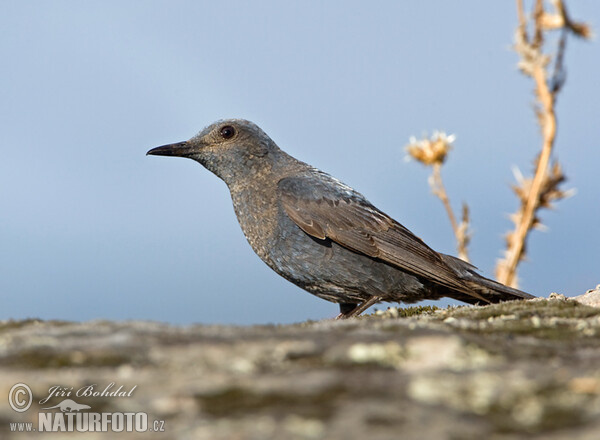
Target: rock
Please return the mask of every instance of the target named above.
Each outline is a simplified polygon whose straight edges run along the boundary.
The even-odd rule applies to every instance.
[[[128,432],[126,438],[238,440],[265,439],[454,439],[461,438],[516,439],[597,439],[600,423],[600,310],[557,295],[550,299],[511,302],[482,307],[388,309],[359,319],[245,327],[200,325],[177,327],[151,322],[121,322],[97,321],[80,323],[32,320],[0,322],[0,395],[7,397],[13,384],[26,383],[34,395],[32,406],[21,414],[5,404],[0,406],[0,439],[39,439],[40,433],[10,432],[10,423],[33,422],[37,428],[38,414],[68,398],[92,408],[80,413],[146,412],[151,428],[153,420],[164,421],[164,432],[142,433]],[[99,393],[111,383],[132,391],[130,396],[75,396],[76,391],[95,383]],[[69,397],[53,397],[44,404],[39,403],[56,384],[72,390]],[[104,433],[72,432],[68,438],[93,439],[107,437]]]
[[[584,294],[570,298],[582,304],[593,307],[600,307],[600,284],[594,289],[590,289]]]

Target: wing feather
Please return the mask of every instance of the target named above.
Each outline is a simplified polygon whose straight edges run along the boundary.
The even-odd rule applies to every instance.
[[[280,203],[284,211],[295,224],[308,234],[319,239],[328,238],[349,249],[383,261],[419,276],[424,277],[443,285],[486,301],[472,290],[444,261],[440,255],[429,247],[406,228],[370,204],[363,196],[329,176],[324,175],[331,180],[323,182],[323,178],[315,179],[311,176],[285,178],[280,181],[278,187]]]

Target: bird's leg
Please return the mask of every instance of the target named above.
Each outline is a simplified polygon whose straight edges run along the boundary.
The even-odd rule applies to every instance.
[[[358,304],[354,303],[339,303],[340,312],[336,317],[335,319],[341,319],[345,318],[348,314],[357,308]]]
[[[347,303],[340,303],[340,314],[335,319],[345,319],[358,316],[368,308],[382,300],[382,296],[374,296],[358,305]],[[351,309],[350,306],[356,306]]]

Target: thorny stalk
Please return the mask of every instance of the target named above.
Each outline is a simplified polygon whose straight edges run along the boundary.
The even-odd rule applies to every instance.
[[[462,216],[460,224],[457,221],[451,206],[449,198],[441,176],[441,168],[455,138],[454,135],[447,135],[442,132],[434,132],[433,136],[429,139],[424,139],[417,141],[414,137],[410,139],[410,143],[406,147],[409,156],[425,165],[432,167],[432,174],[429,179],[429,183],[433,193],[441,200],[450,221],[457,243],[457,249],[459,257],[465,261],[469,262],[469,260],[467,248],[470,240],[469,223],[469,213],[467,205],[463,203]]]
[[[515,187],[515,192],[520,196],[521,204],[519,211],[512,216],[515,226],[514,230],[506,235],[507,247],[504,258],[497,263],[496,276],[498,281],[517,288],[517,266],[525,256],[527,237],[532,228],[541,225],[535,214],[542,207],[550,207],[550,201],[567,197],[568,193],[558,190],[558,184],[565,180],[558,163],[550,170],[550,161],[556,135],[556,120],[555,105],[557,95],[565,81],[563,62],[567,31],[588,39],[592,32],[586,24],[572,22],[567,14],[563,0],[553,0],[555,14],[545,12],[543,0],[536,0],[532,17],[534,30],[532,39],[528,36],[526,17],[522,0],[516,0],[519,25],[517,30],[515,50],[521,55],[520,67],[523,73],[533,78],[535,83],[535,93],[538,101],[536,111],[542,134],[542,149],[536,161],[536,169],[532,182],[522,179],[520,187]],[[550,77],[547,68],[551,57],[542,53],[542,48],[544,41],[544,32],[553,29],[560,29],[561,33],[553,72]]]
[[[432,172],[431,181],[431,185],[432,191],[442,202],[445,208],[455,235],[458,229],[458,225],[450,204],[444,184],[441,175],[441,163],[434,163]]]
[[[433,193],[441,200],[450,221],[457,243],[458,256],[466,262],[470,262],[467,249],[470,238],[468,231],[468,225],[469,221],[467,204],[463,203],[462,220],[460,224],[457,221],[451,206],[441,175],[441,163],[437,162],[433,164],[432,174],[430,184]]]

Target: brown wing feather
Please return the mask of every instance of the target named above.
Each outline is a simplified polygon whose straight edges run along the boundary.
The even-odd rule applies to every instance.
[[[442,259],[439,254],[430,248],[420,239],[403,226],[364,200],[357,201],[352,198],[332,198],[301,197],[288,187],[284,188],[280,184],[280,200],[285,213],[307,234],[320,239],[328,238],[347,248],[384,261],[419,276],[424,277],[443,285],[470,295],[487,302],[484,298],[472,291]]]

